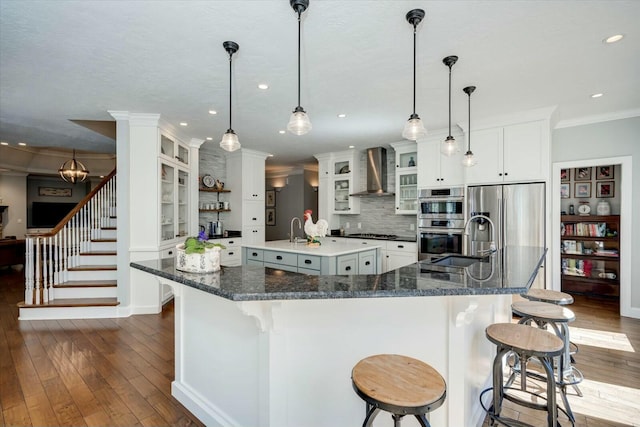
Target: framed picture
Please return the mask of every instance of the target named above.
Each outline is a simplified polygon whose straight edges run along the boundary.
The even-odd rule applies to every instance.
[[[571,177],[569,176],[571,175],[570,173],[571,169],[561,169],[560,174],[561,183],[562,182],[570,181]]]
[[[266,211],[266,225],[271,226],[275,226],[276,224],[276,212],[274,208],[267,208]]]
[[[561,183],[560,186],[560,197],[563,199],[570,198],[570,183]]]
[[[275,207],[276,203],[276,195],[275,190],[267,190],[266,193],[266,206],[269,207]]]
[[[591,167],[581,167],[575,169],[574,180],[577,181],[590,181],[591,179]]]
[[[596,183],[596,197],[601,198],[610,198],[614,197],[615,181],[603,181]]]
[[[62,188],[42,187],[38,187],[38,196],[63,197],[72,197],[72,188]]]
[[[609,180],[614,179],[614,168],[613,164],[608,166],[597,166],[596,169],[596,179],[599,180]]]
[[[575,183],[575,187],[574,194],[576,198],[590,198],[591,196],[591,184],[590,182],[586,182],[584,183]]]

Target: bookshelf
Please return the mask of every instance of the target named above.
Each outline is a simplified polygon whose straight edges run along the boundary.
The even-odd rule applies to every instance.
[[[619,270],[619,229],[620,219],[619,215],[600,216],[596,215],[561,215],[561,257],[562,279],[561,284],[563,292],[576,293],[614,297],[619,297],[620,291]]]

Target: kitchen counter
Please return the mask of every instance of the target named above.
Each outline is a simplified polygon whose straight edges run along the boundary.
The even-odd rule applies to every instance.
[[[342,242],[344,241],[333,242],[326,238],[321,238],[321,246],[308,246],[305,241],[297,243],[293,243],[286,240],[269,241],[259,244],[243,244],[242,247],[247,247],[264,249],[281,251],[295,253],[303,253],[311,255],[328,256],[336,256],[359,252],[363,251],[363,246],[356,242]],[[370,245],[367,249],[376,248]]]
[[[491,257],[491,262],[464,268],[418,263],[381,274],[359,275],[326,275],[314,276],[257,266],[225,267],[218,273],[198,275],[176,271],[173,259],[131,263],[132,269],[156,276],[160,285],[171,285],[175,296],[175,379],[172,383],[172,395],[208,426],[317,427],[340,425],[360,425],[364,417],[364,402],[353,392],[350,379],[351,368],[362,358],[379,353],[403,354],[429,363],[443,375],[447,384],[447,401],[429,417],[433,426],[468,427],[480,425],[485,415],[478,400],[480,392],[491,383],[491,362],[495,349],[483,334],[490,323],[510,321],[511,294],[525,292],[535,276],[546,252],[543,248],[507,248]]]

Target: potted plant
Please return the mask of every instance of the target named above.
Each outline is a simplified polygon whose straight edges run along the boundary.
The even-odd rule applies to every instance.
[[[197,237],[190,236],[185,239],[185,242],[176,246],[177,251],[176,260],[176,269],[182,271],[194,273],[210,273],[220,270],[220,253],[221,249],[225,249],[224,245],[207,241],[207,237],[204,231],[201,231]]]

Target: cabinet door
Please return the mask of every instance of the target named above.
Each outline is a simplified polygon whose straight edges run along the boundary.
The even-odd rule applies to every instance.
[[[265,239],[265,226],[243,226],[242,231],[242,238],[244,243],[249,244],[259,244],[264,243]]]
[[[503,182],[502,168],[503,170],[503,158],[502,147],[503,135],[502,128],[492,128],[471,132],[471,149],[477,161],[476,165],[468,168],[464,167],[466,176],[466,183],[470,185],[477,184]]]
[[[338,256],[336,259],[337,274],[342,275],[358,274],[358,253],[354,254],[350,254]]]
[[[396,214],[408,214],[415,215],[417,212],[417,173],[416,168],[406,168],[404,169],[397,169],[396,174]]]
[[[417,164],[419,165],[417,179],[418,177],[418,189],[429,188],[440,186],[440,153],[438,147],[439,141],[427,141],[425,142],[418,143],[417,154]]]
[[[333,209],[334,213],[350,213],[351,207],[351,197],[349,196],[353,191],[351,187],[351,181],[350,177],[344,176],[346,177],[338,177],[334,178],[333,186],[334,200]]]
[[[439,185],[448,187],[453,186],[460,186],[464,184],[465,174],[465,167],[461,164],[466,150],[462,150],[455,154],[449,157],[445,156],[440,153],[440,141],[437,145],[437,149],[434,155],[438,157],[440,161],[440,178]]]
[[[177,234],[180,237],[184,237],[188,235],[189,231],[189,193],[188,189],[189,181],[189,174],[186,170],[178,169],[177,172],[178,175],[177,180]]]
[[[245,201],[243,204],[243,225],[252,227],[257,226],[265,226],[265,210],[264,203],[259,201]]]
[[[377,270],[376,259],[376,251],[372,249],[371,251],[361,252],[358,255],[358,274],[376,274]]]
[[[160,238],[161,242],[166,242],[176,238],[175,228],[176,218],[176,206],[175,202],[176,198],[176,168],[173,166],[163,161],[159,163],[160,173]]]
[[[264,159],[260,158],[254,158],[248,156],[243,159],[242,166],[242,192],[244,200],[265,200],[265,186],[264,163]]]
[[[523,181],[541,179],[546,179],[549,168],[546,142],[543,140],[544,136],[544,121],[538,121],[507,126],[504,129],[503,153],[504,167],[504,181]]]

